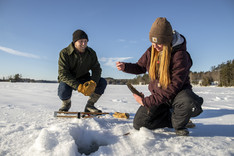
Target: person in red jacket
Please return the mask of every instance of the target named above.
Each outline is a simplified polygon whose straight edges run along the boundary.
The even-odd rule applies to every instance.
[[[199,115],[202,111],[201,106],[203,102],[203,98],[200,97],[193,92],[190,82],[189,74],[192,63],[192,59],[186,49],[186,40],[184,36],[175,31],[173,31],[170,22],[164,17],[159,17],[154,22],[149,33],[149,38],[152,44],[146,51],[138,61],[137,63],[116,62],[117,69],[124,72],[134,74],[141,74],[149,72],[150,82],[148,87],[152,95],[143,98],[135,94],[133,94],[137,102],[141,105],[135,115],[133,124],[134,128],[139,130],[142,127],[153,129],[167,127],[173,127],[177,135],[184,136],[190,135],[186,127],[191,118]]]

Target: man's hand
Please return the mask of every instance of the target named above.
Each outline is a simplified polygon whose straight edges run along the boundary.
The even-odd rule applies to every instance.
[[[121,62],[116,62],[116,66],[119,71],[123,71],[125,68],[125,64]]]
[[[95,90],[96,86],[96,83],[92,80],[88,81],[83,84],[80,84],[78,87],[78,92],[80,92],[86,96],[90,96]]]
[[[142,98],[136,94],[133,94],[133,95],[135,99],[140,105],[144,106],[143,101],[142,103]],[[143,94],[143,96],[144,96],[144,95]]]

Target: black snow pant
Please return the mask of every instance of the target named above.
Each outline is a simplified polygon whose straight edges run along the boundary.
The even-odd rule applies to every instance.
[[[199,115],[202,111],[201,105],[203,104],[203,98],[202,98],[197,95],[190,89],[185,89],[178,93],[176,97],[168,102],[164,104],[160,104],[159,106],[154,106],[148,109],[147,107],[140,106],[140,107],[136,113],[133,123],[134,128],[138,130],[142,127],[145,127],[149,129],[154,129],[166,127],[172,128],[172,127],[177,130],[185,128],[191,117],[195,117]]]

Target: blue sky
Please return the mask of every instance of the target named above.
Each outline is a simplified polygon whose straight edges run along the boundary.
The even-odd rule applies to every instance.
[[[42,0],[38,1],[34,0],[0,0],[0,78],[19,73],[24,77],[38,79],[57,80],[58,70],[58,60],[59,52],[70,44],[72,40],[72,33],[77,29],[82,29],[88,34],[89,38],[88,46],[92,47],[96,52],[103,70],[102,77],[125,78],[133,78],[136,76],[120,72],[114,67],[116,61],[136,62],[151,44],[149,40],[149,32],[152,24],[157,17],[166,17],[170,22],[173,28],[186,37],[187,41],[187,48],[193,59],[193,64],[192,71],[208,71],[212,67],[227,61],[234,59],[234,38],[234,0],[166,0],[162,1],[158,0],[77,0]]]

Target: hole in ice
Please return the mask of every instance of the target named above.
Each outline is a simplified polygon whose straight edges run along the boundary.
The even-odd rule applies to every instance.
[[[98,151],[101,146],[106,146],[114,143],[115,141],[116,143],[116,137],[105,132],[98,131],[86,129],[79,128],[75,130],[74,130],[72,135],[74,139],[76,144],[78,147],[78,151],[81,155],[82,154],[88,155],[97,151]]]
[[[98,144],[98,143],[94,141],[88,145],[83,146],[79,145],[81,146],[78,146],[78,151],[80,154],[84,154],[88,155],[97,151],[98,151],[99,147],[102,146],[106,146],[109,144]]]

